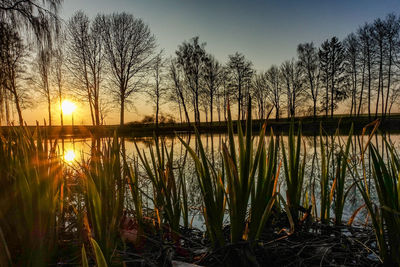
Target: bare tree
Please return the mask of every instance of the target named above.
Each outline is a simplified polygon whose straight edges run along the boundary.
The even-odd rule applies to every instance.
[[[34,32],[37,39],[39,41],[43,44],[51,45],[53,33],[58,31],[59,21],[57,14],[63,0],[2,0],[0,3],[0,16],[4,22],[9,23],[17,27],[25,27]]]
[[[182,72],[184,79],[184,85],[186,86],[186,90],[191,93],[191,99],[193,106],[195,121],[198,125],[200,122],[200,109],[199,111],[201,89],[200,85],[201,81],[203,66],[206,54],[205,49],[205,43],[199,43],[199,37],[194,37],[188,42],[183,42],[178,48],[176,52],[178,66]]]
[[[346,91],[341,88],[341,83],[343,79],[343,69],[344,51],[343,47],[341,43],[337,37],[333,37],[329,40],[324,41],[319,52],[320,65],[322,73],[322,77],[325,85],[326,94],[325,95],[324,109],[327,117],[330,108],[331,114],[332,118],[334,111],[337,107],[338,102],[346,98]]]
[[[253,80],[252,93],[253,99],[257,104],[258,118],[263,120],[266,116],[267,109],[270,109],[270,104],[267,98],[267,95],[269,91],[268,88],[267,76],[266,73],[262,73],[254,75]]]
[[[221,89],[219,94],[222,99],[222,103],[224,112],[224,120],[227,121],[227,111],[228,103],[230,103],[232,96],[231,88],[229,80],[229,73],[230,71],[227,66],[226,66],[222,68],[221,77],[222,82],[221,83]]]
[[[400,96],[400,87],[398,86],[394,88],[392,88],[392,93],[390,94],[389,101],[389,107],[388,111],[390,117],[391,113],[394,104],[397,103],[398,103]]]
[[[102,39],[101,34],[103,25],[102,24],[102,18],[98,15],[92,23],[91,23],[88,17],[82,11],[78,11],[68,22],[68,32],[69,36],[68,49],[68,68],[74,78],[77,88],[79,88],[78,94],[82,99],[86,99],[89,105],[92,123],[94,125],[100,125],[100,102],[102,74],[103,74],[104,58]]]
[[[170,87],[170,100],[175,101],[178,105],[178,106],[181,111],[181,106],[183,108],[186,120],[189,125],[190,123],[190,119],[188,111],[187,102],[187,92],[184,88],[182,75],[177,66],[178,64],[175,60],[171,60],[170,66],[169,69],[169,75],[172,82],[172,84]],[[182,115],[181,117],[181,122],[182,120]]]
[[[0,64],[2,68],[3,77],[2,82],[2,87],[7,90],[14,101],[15,107],[17,111],[18,115],[19,123],[22,126],[24,122],[22,114],[22,108],[23,100],[26,94],[21,88],[19,83],[21,79],[21,76],[24,71],[24,58],[26,55],[26,49],[24,44],[18,33],[5,23],[0,23],[0,36],[3,36],[0,39]],[[6,117],[9,118],[9,112]],[[6,98],[9,94],[5,94]],[[7,113],[9,110],[7,107]]]
[[[93,107],[95,119],[95,124],[100,126],[101,122],[100,110],[101,110],[100,104],[101,90],[101,85],[103,72],[104,62],[104,51],[101,33],[102,33],[102,25],[100,16],[96,16],[96,17],[91,25],[90,32],[89,60],[89,66],[92,79],[91,86],[91,94],[92,98],[90,98]]]
[[[292,59],[284,62],[281,66],[281,71],[280,71],[284,85],[287,98],[288,117],[294,117],[296,114],[296,109],[300,103],[298,100],[303,93],[304,92],[301,79],[301,69],[299,66],[299,64]]]
[[[203,78],[205,86],[204,88],[206,92],[206,99],[209,105],[210,115],[210,121],[212,124],[213,120],[214,102],[221,84],[221,78],[222,68],[218,61],[211,55],[207,54],[205,57],[204,63]]]
[[[60,115],[60,123],[62,127],[64,123],[62,105],[64,94],[64,89],[63,91],[65,79],[64,77],[65,71],[65,55],[64,50],[65,36],[63,33],[52,51],[52,59],[53,57],[52,66],[52,79],[57,89],[57,95],[59,103]]]
[[[38,76],[34,79],[37,86],[41,94],[45,99],[47,104],[48,116],[48,125],[51,126],[52,124],[52,117],[51,100],[52,96],[50,82],[50,70],[52,62],[51,57],[51,51],[47,48],[42,47],[39,50],[36,57],[36,61],[35,68]]]
[[[266,74],[265,72],[268,88],[268,92],[267,96],[270,101],[273,105],[275,109],[275,113],[276,119],[280,118],[281,99],[282,93],[281,81],[280,77],[281,77],[279,68],[277,66],[273,65],[267,70]]]
[[[149,97],[150,101],[154,104],[155,108],[155,120],[156,128],[158,128],[159,122],[159,112],[162,101],[167,92],[167,88],[165,86],[165,61],[163,57],[162,51],[158,53],[154,60],[154,62],[151,68],[151,71],[153,78],[154,83],[153,83],[147,88],[146,92]]]
[[[244,114],[240,112],[243,108],[243,98],[247,96],[243,92],[246,85],[251,82],[252,77],[254,72],[252,68],[252,63],[245,58],[243,54],[237,52],[234,54],[229,56],[229,60],[227,64],[227,67],[229,71],[229,75],[228,78],[231,85],[233,87],[236,89],[236,97],[238,105],[238,120],[240,120],[242,115],[242,119],[244,119]]]
[[[386,54],[387,62],[386,66],[387,72],[387,81],[386,96],[384,112],[385,116],[388,111],[389,96],[391,91],[393,69],[394,61],[395,63],[396,52],[398,52],[398,45],[400,41],[399,39],[400,27],[400,23],[398,18],[393,14],[389,14],[386,19],[385,22],[386,35],[387,49],[388,50]]]
[[[371,35],[372,28],[370,24],[366,24],[358,29],[357,34],[359,38],[361,43],[362,59],[363,64],[362,73],[362,81],[358,114],[360,113],[360,109],[362,105],[361,103],[363,98],[364,87],[365,81],[365,68],[367,72],[367,79],[367,91],[368,111],[368,115],[370,118],[371,114],[372,91],[372,87],[373,67],[372,69],[374,52],[373,45],[373,41]]]
[[[360,51],[359,47],[360,43],[357,37],[354,33],[350,33],[343,41],[345,53],[344,62],[344,69],[346,74],[349,78],[351,82],[350,90],[351,100],[350,112],[350,116],[356,115],[357,111],[357,106],[358,84],[358,73],[359,67]]]
[[[312,42],[310,43],[299,44],[297,48],[297,52],[299,61],[299,65],[301,69],[307,83],[309,95],[310,95],[313,103],[313,116],[316,117],[317,113],[317,102],[319,98],[320,76],[319,60],[318,53],[317,49]]]
[[[117,97],[120,105],[120,125],[124,124],[125,105],[133,93],[137,92],[142,81],[146,73],[152,65],[153,59],[153,53],[156,46],[155,42],[155,38],[151,33],[149,27],[144,23],[142,19],[135,18],[133,15],[125,13],[115,13],[111,15],[105,15],[101,17],[102,38],[104,42],[105,51],[111,72],[111,80],[113,84],[112,91]]]
[[[371,33],[372,39],[374,42],[377,53],[376,58],[378,66],[378,77],[377,96],[375,114],[376,118],[378,114],[379,104],[382,100],[382,116],[384,112],[384,78],[383,73],[384,55],[386,52],[387,47],[385,41],[386,37],[386,33],[385,24],[381,19],[376,19],[373,24],[373,27]]]

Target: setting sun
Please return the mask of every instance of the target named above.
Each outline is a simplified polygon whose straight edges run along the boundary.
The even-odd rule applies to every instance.
[[[67,150],[64,154],[64,159],[65,161],[70,163],[70,162],[74,161],[76,155],[75,154],[74,150]]]
[[[62,103],[61,107],[62,109],[63,114],[68,115],[72,113],[73,113],[76,108],[76,107],[75,103],[72,102],[68,100],[64,100]]]

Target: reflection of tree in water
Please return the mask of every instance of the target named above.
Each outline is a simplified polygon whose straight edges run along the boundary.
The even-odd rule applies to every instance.
[[[178,178],[178,171],[180,167],[185,179],[188,198],[188,205],[190,210],[189,219],[190,221],[194,215],[201,213],[201,207],[202,199],[199,188],[197,175],[192,157],[188,156],[187,151],[178,139],[170,136],[159,138],[166,144],[168,149],[173,143],[174,155],[174,160],[173,165],[175,177]],[[319,211],[320,181],[321,174],[320,157],[320,136],[303,136],[303,141],[306,148],[306,161],[304,189],[308,193],[309,200],[311,203],[311,194],[315,195],[315,210]],[[125,138],[126,161],[130,167],[137,167],[139,178],[139,187],[144,194],[142,196],[144,202],[144,206],[149,208],[148,212],[152,212],[151,210],[154,206],[151,199],[153,197],[151,181],[147,176],[132,142],[136,142],[140,150],[147,154],[149,146],[154,148],[154,141],[153,137],[142,137],[140,138]],[[202,134],[201,137],[207,157],[210,161],[217,171],[223,169],[223,164],[221,156],[221,147],[226,138],[226,134]],[[70,147],[74,147],[74,153],[76,157],[74,162],[83,160],[79,155],[85,155],[84,160],[88,161],[90,157],[90,148],[102,149],[103,145],[107,138],[91,141],[79,139],[73,140],[63,140],[64,142],[59,142],[60,150],[63,143],[65,147],[64,154]],[[349,173],[346,177],[345,190],[349,190],[344,209],[344,220],[349,219],[355,210],[360,207],[363,203],[360,195],[353,184],[354,182]],[[360,159],[361,152],[367,142],[367,138],[359,135],[354,135],[352,141],[349,158],[349,163],[356,168],[361,174],[362,170]],[[343,145],[347,140],[347,136],[330,136],[323,137],[328,146],[333,149],[335,157],[340,149],[338,137]],[[381,134],[371,140],[372,143],[377,146],[380,152],[387,156],[386,151],[382,151],[382,145],[384,141]],[[370,156],[367,149],[364,156],[367,168],[366,178],[370,182],[372,170],[369,161]],[[197,148],[196,139],[192,136],[180,134],[180,136],[193,148]],[[387,135],[388,140],[398,148],[398,140],[400,135]],[[126,201],[128,210],[134,211],[134,209],[129,192]],[[281,186],[280,191],[284,193],[285,187],[283,180],[283,172],[281,171],[279,179]],[[194,225],[201,226],[201,216],[196,216],[193,222]],[[330,167],[330,187],[332,185],[335,174],[334,170]],[[358,216],[360,218],[365,218],[365,211],[361,211]],[[77,202],[79,198],[79,193],[75,192],[74,196]],[[369,183],[374,193],[373,182]],[[376,201],[376,194],[371,195]],[[286,143],[286,136],[282,137]],[[267,144],[270,137],[267,135]],[[79,184],[79,178],[75,181]]]

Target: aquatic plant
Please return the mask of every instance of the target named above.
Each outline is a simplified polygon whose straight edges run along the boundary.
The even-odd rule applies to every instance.
[[[0,257],[0,266],[43,266],[49,263],[57,251],[58,234],[63,220],[60,217],[62,213],[63,188],[65,184],[64,174],[61,161],[56,152],[57,142],[53,142],[40,134],[35,135],[26,128],[11,128],[8,139],[0,136]]]
[[[121,146],[115,134],[113,138],[99,144],[100,140],[95,141],[92,146],[91,156],[89,162],[81,164],[82,172],[82,181],[84,188],[84,199],[87,212],[87,219],[84,220],[89,236],[96,240],[104,254],[108,263],[110,263],[113,252],[121,241],[119,234],[120,221],[123,215],[126,186],[126,179],[120,154]]]
[[[300,124],[297,131],[297,136],[294,132],[295,123],[291,123],[288,136],[288,143],[287,150],[282,136],[281,143],[284,167],[284,174],[286,185],[286,200],[293,220],[296,225],[299,220],[299,213],[303,190],[304,173],[305,169],[306,157],[306,148],[304,147],[303,155],[301,155],[301,145],[302,141],[301,126]]]
[[[173,145],[172,143],[169,152],[165,143],[166,142],[159,141],[158,137],[154,137],[155,145],[155,150],[149,145],[148,149],[150,156],[150,161],[144,152],[140,151],[136,144],[135,144],[138,155],[145,170],[147,177],[151,181],[153,188],[153,192],[152,201],[153,201],[156,214],[155,216],[158,220],[160,228],[162,223],[166,223],[174,233],[179,233],[180,221],[183,215],[184,217],[185,226],[188,227],[188,217],[187,198],[184,177],[181,171],[178,172],[178,177],[175,177],[173,162]]]

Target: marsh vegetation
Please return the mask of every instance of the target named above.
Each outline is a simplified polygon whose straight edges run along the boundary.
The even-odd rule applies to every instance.
[[[313,265],[317,262],[326,263],[363,265],[398,264],[399,203],[398,182],[400,162],[393,143],[397,136],[389,137],[378,133],[379,120],[368,126],[362,135],[354,136],[352,127],[346,136],[336,134],[328,135],[321,126],[320,136],[302,137],[300,124],[295,131],[293,124],[286,136],[263,130],[253,135],[250,115],[244,129],[239,125],[235,136],[232,122],[229,118],[227,133],[210,139],[203,135],[147,138],[145,142],[115,137],[93,140],[87,148],[84,141],[71,142],[49,139],[21,128],[14,128],[14,137],[1,138],[0,154],[1,168],[1,260],[4,265],[28,265],[41,266],[45,264],[116,266],[129,265],[168,266],[175,260],[214,266],[222,264],[262,265],[268,262],[274,264]],[[287,258],[280,258],[276,249],[287,254]],[[288,251],[296,251],[295,257]]]

